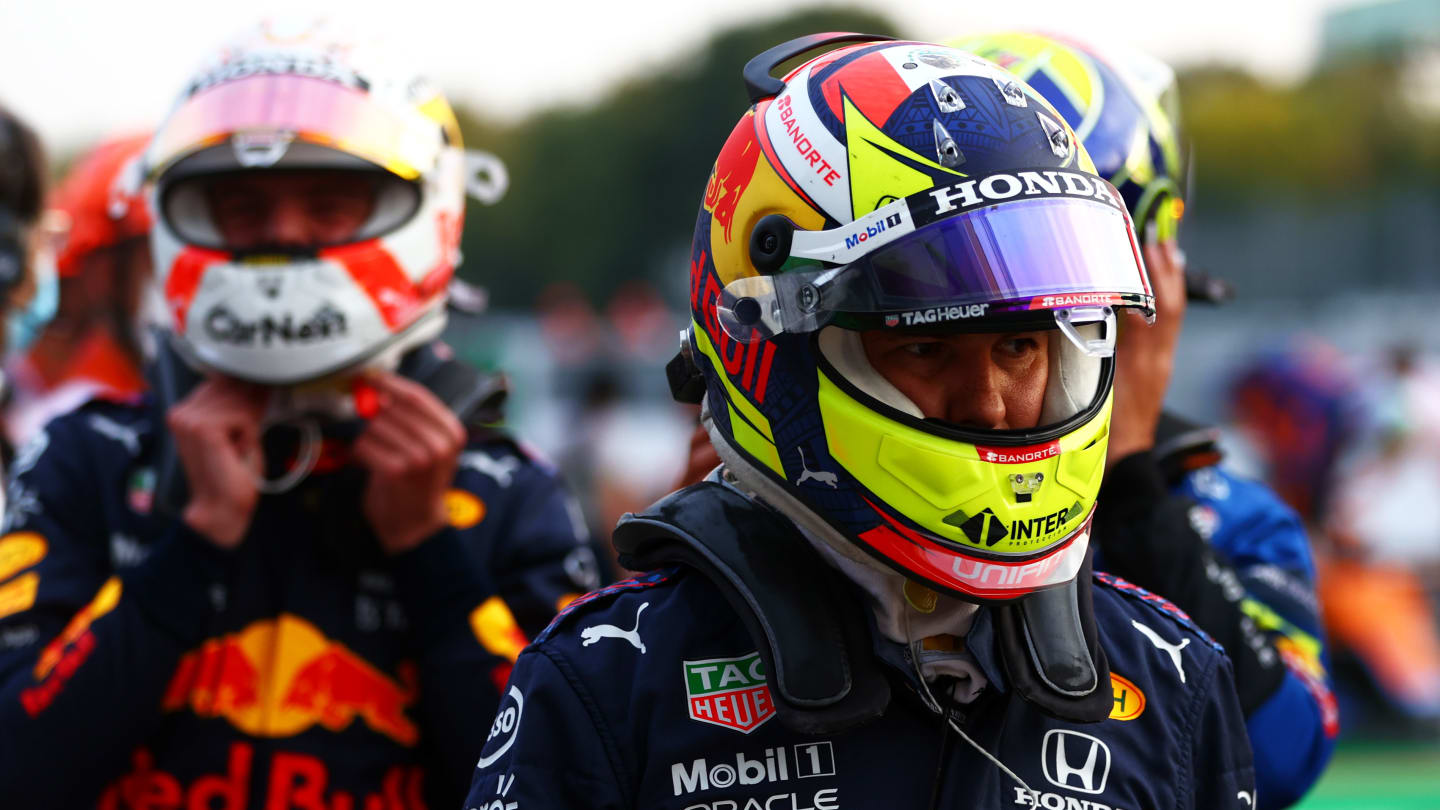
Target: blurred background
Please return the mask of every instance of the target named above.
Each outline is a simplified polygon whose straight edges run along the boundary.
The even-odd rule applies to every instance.
[[[1184,415],[1224,426],[1228,464],[1269,481],[1305,517],[1321,557],[1332,561],[1321,583],[1336,644],[1345,742],[1307,808],[1440,807],[1440,658],[1434,607],[1440,573],[1440,3],[1435,0],[1246,2],[1222,0],[1193,5],[1109,1],[964,4],[857,2],[842,8],[768,0],[732,0],[727,3],[459,4],[410,0],[403,4],[352,2],[344,8],[359,28],[386,32],[389,44],[436,79],[459,109],[467,146],[490,151],[508,166],[510,191],[491,208],[472,203],[465,225],[461,276],[489,295],[484,314],[454,317],[449,338],[463,357],[511,375],[513,428],[563,467],[598,533],[669,489],[683,468],[694,415],[671,403],[663,371],[684,320],[689,238],[712,161],[746,103],[739,70],[751,56],[790,37],[822,30],[852,30],[929,40],[1016,26],[1142,48],[1180,72],[1184,124],[1193,150],[1193,177],[1180,240],[1191,267],[1232,284],[1236,299],[1221,306],[1190,306],[1169,404]],[[8,3],[0,11],[0,101],[31,123],[44,139],[56,173],[101,138],[146,131],[161,119],[182,77],[214,44],[269,12],[264,3],[217,6],[155,0],[122,4]],[[335,14],[325,3],[296,0],[282,7],[287,16]],[[1393,628],[1385,643],[1365,648],[1376,627]]]

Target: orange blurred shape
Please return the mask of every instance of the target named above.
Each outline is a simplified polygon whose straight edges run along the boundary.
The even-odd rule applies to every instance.
[[[92,622],[110,612],[118,602],[122,591],[121,580],[117,577],[111,577],[101,587],[92,601],[78,611],[61,633],[42,650],[33,671],[36,681],[44,680],[61,660],[67,646],[75,642],[88,631]]]
[[[491,596],[469,614],[472,631],[485,649],[492,654],[504,658],[513,663],[529,642],[505,602],[499,596]]]
[[[1403,567],[1363,563],[1355,560],[1317,558],[1317,593],[1323,607],[1324,622],[1334,640],[1356,652],[1384,691],[1414,709],[1430,715],[1440,714],[1440,631],[1422,584],[1412,571]]]
[[[58,270],[63,278],[79,273],[81,259],[89,253],[147,233],[152,222],[143,192],[139,163],[150,140],[150,135],[138,135],[105,141],[81,158],[55,189],[47,203],[50,208],[63,212],[68,223],[63,246],[56,257]]]

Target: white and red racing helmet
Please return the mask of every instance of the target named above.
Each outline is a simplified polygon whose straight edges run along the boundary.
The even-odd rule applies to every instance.
[[[392,68],[378,51],[341,38],[328,25],[312,24],[288,30],[268,22],[220,50],[186,85],[145,154],[154,214],[152,237],[156,276],[177,346],[194,364],[261,384],[288,385],[317,379],[385,357],[433,337],[443,328],[446,291],[458,261],[465,192],[465,159],[456,117],[440,92],[419,76]],[[350,188],[365,200],[358,226],[324,240],[237,242],[217,218],[217,210],[243,204],[222,181],[263,176],[334,177],[333,197]],[[328,203],[322,196],[308,214],[324,219]]]

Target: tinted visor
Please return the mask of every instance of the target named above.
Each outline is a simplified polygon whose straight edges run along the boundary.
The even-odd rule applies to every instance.
[[[726,286],[717,305],[722,325],[730,336],[746,343],[784,332],[809,333],[826,325],[838,314],[880,317],[886,327],[909,327],[975,319],[1006,312],[1102,306],[1133,306],[1151,310],[1151,293],[1131,224],[1126,214],[1104,203],[1080,199],[1046,198],[1009,202],[971,210],[930,224],[890,242],[839,268],[789,270],[776,275],[742,278]]]
[[[415,179],[435,163],[442,145],[437,138],[417,138],[417,133],[435,133],[434,125],[416,127],[417,111],[389,107],[376,102],[366,91],[331,80],[288,74],[262,74],[236,79],[203,89],[181,102],[158,131],[146,159],[151,172],[161,171],[177,160],[200,149],[226,141],[236,135],[282,133],[288,137],[333,148],[366,159],[406,179]]]

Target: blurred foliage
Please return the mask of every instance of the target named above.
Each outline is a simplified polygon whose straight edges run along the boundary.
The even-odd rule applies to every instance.
[[[683,295],[688,244],[712,161],[747,104],[740,69],[753,55],[793,37],[826,30],[897,35],[895,25],[871,11],[814,9],[722,31],[687,54],[643,72],[585,105],[550,108],[513,125],[498,125],[461,110],[467,144],[499,154],[510,169],[511,191],[497,207],[470,206],[465,230],[463,275],[488,289],[496,305],[529,308],[547,283],[570,280],[598,303],[625,282],[642,277],[659,282],[671,295]],[[1352,62],[1321,69],[1294,85],[1275,85],[1228,66],[1200,66],[1180,73],[1184,121],[1196,160],[1194,187],[1207,205],[1193,210],[1196,217],[1259,205],[1316,209],[1400,188],[1428,197],[1440,184],[1440,121],[1408,103],[1405,63]]]
[[[1202,67],[1180,74],[1184,124],[1196,156],[1195,183],[1212,200],[1275,192],[1312,202],[1325,202],[1324,192],[1344,192],[1347,196],[1384,191],[1398,185],[1431,188],[1440,176],[1440,120],[1426,116],[1407,100],[1403,63],[1351,62],[1315,72],[1295,86],[1274,86],[1230,67]]]
[[[725,31],[682,57],[632,79],[585,106],[545,110],[508,129],[492,126],[460,110],[466,144],[496,153],[507,163],[511,184],[507,198],[492,208],[470,205],[464,234],[462,275],[486,287],[497,305],[528,307],[545,284],[561,279],[574,282],[598,302],[628,279],[670,277],[670,289],[683,289],[688,268],[683,261],[710,170],[718,151],[748,105],[740,71],[751,57],[783,41],[819,31],[852,31],[894,35],[895,26],[874,13],[831,9],[806,11]],[[661,267],[668,257],[676,266]]]

